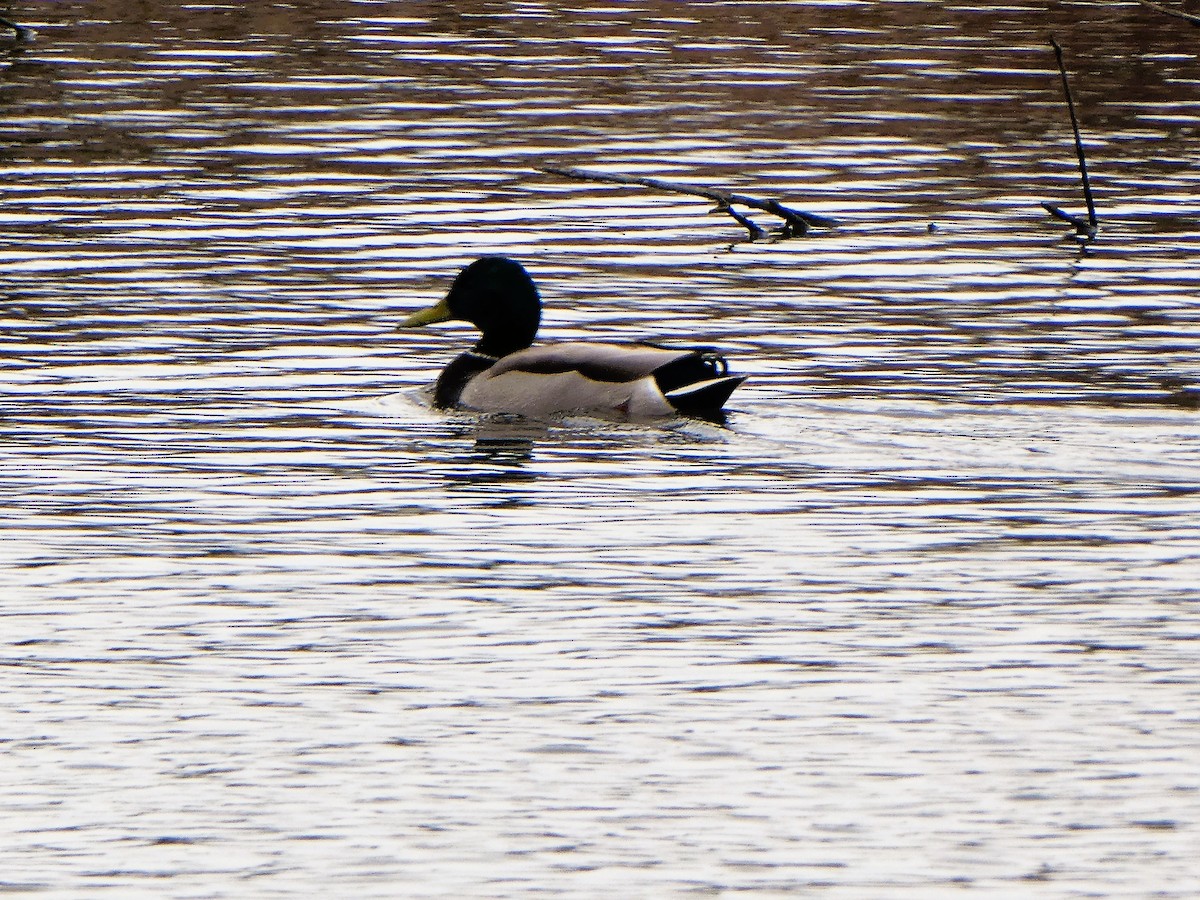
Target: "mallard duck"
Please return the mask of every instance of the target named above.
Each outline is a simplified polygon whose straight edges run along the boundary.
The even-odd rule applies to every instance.
[[[641,420],[681,414],[720,419],[722,406],[746,377],[730,375],[724,357],[709,348],[671,349],[652,345],[573,342],[532,346],[540,323],[541,305],[536,286],[520,262],[495,256],[479,259],[460,271],[443,301],[406,319],[401,327],[416,327],[454,319],[470,322],[482,333],[476,345],[453,360],[437,379],[433,399],[435,406],[538,417],[569,412],[597,413]]]

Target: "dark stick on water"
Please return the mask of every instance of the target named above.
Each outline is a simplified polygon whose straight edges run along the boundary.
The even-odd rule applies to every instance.
[[[1055,54],[1067,104],[1074,135],[1075,147],[1081,175],[1084,197],[1088,213],[1087,226],[1085,230],[1080,228],[1080,222],[1075,223],[1080,233],[1093,237],[1098,225],[1095,206],[1087,170],[1084,150],[1077,118],[1064,62],[1062,48],[1052,35],[1050,42]],[[1061,211],[1057,212],[1048,205],[1044,204],[1054,214],[1059,215]],[[1070,220],[1077,217],[1069,217]]]
[[[747,216],[739,212],[729,204],[724,202],[719,202],[715,210],[727,213],[741,225],[747,229],[752,240],[762,239],[767,236],[766,230],[761,227]]]
[[[1136,0],[1142,5],[1178,19],[1188,22],[1196,27],[1200,27],[1200,16],[1173,9],[1151,0]]]
[[[542,172],[572,179],[644,187],[661,191],[703,197],[717,202],[716,211],[727,213],[748,230],[752,239],[766,237],[766,231],[731,206],[735,203],[780,217],[785,221],[783,236],[790,237],[805,234],[810,227],[825,228],[837,227],[837,220],[785,207],[774,199],[763,199],[707,187],[640,176],[629,176],[568,167],[547,166],[538,169]]]
[[[3,17],[0,17],[0,26],[8,28],[13,31],[18,42],[27,42],[33,39],[33,30]]]

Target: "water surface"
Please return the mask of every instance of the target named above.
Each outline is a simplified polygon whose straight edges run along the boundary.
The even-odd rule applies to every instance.
[[[100,2],[7,7],[38,39],[0,48],[2,364],[0,379],[0,686],[3,692],[0,889],[37,896],[411,896],[793,894],[829,896],[1194,896],[1200,807],[1196,584],[1200,582],[1197,245],[1199,63],[1190,27],[1136,4],[736,3],[158,4]],[[461,264],[493,251],[522,258],[543,287],[545,339],[592,337],[720,344],[750,380],[735,394],[727,427],[684,421],[642,426],[572,416],[545,423],[438,413],[421,392],[470,334],[463,326],[398,333],[400,318],[440,295]],[[700,199],[550,177],[541,165],[585,166],[761,193],[842,222],[799,241],[755,241]],[[1048,33],[1067,48],[1100,206],[1101,238],[1084,248],[1044,216],[1039,200],[1083,209]]]

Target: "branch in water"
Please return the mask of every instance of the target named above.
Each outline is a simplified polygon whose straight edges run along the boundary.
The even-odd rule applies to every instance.
[[[1073,224],[1079,237],[1090,239],[1095,237],[1098,226],[1093,196],[1091,191],[1083,145],[1063,57],[1062,49],[1054,37],[1050,37],[1050,42],[1055,54],[1072,126],[1076,151],[1088,215],[1086,220],[1068,213],[1053,204],[1042,202],[1043,207],[1056,216]]]
[[[34,36],[34,31],[26,26],[23,26],[4,17],[0,17],[0,26],[11,29],[14,33],[17,42],[29,42],[33,40]]]
[[[1047,201],[1041,201],[1041,206],[1048,212],[1060,219],[1071,224],[1080,236],[1090,236],[1094,237],[1095,229],[1085,218],[1070,213],[1058,206]]]
[[[715,210],[727,213],[740,224],[747,229],[752,240],[763,238],[767,236],[767,231],[753,221],[747,216],[739,212],[727,203],[719,202]]]
[[[1189,23],[1196,27],[1200,27],[1200,16],[1173,9],[1162,4],[1148,0],[1136,0],[1142,5],[1160,12],[1172,17],[1180,19]]]
[[[644,187],[661,191],[703,197],[715,202],[717,211],[725,212],[747,229],[752,239],[765,237],[767,232],[743,214],[733,209],[733,203],[766,212],[784,219],[783,237],[790,237],[806,234],[810,228],[833,228],[838,224],[836,220],[785,207],[774,199],[761,199],[717,189],[647,177],[612,174],[570,167],[549,167],[540,167],[537,171],[572,179]]]

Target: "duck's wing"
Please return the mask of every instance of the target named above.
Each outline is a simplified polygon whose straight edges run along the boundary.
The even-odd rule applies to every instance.
[[[593,382],[632,382],[651,375],[662,367],[695,354],[692,350],[675,350],[643,345],[624,345],[588,342],[570,342],[528,348],[506,356],[487,370],[486,377],[496,377],[508,372],[522,372],[546,375],[576,372]]]

